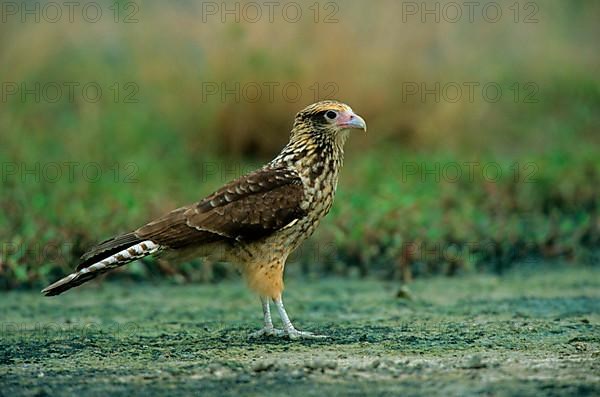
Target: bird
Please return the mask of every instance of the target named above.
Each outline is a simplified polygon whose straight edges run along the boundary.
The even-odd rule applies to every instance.
[[[282,298],[284,286],[283,277],[286,259],[302,242],[312,235],[322,219],[331,210],[344,157],[344,146],[352,129],[368,131],[366,122],[347,105],[336,100],[325,100],[310,105],[296,114],[288,142],[277,156],[261,168],[233,180],[197,203],[178,208],[128,233],[111,238],[98,244],[82,255],[75,272],[41,290],[45,296],[55,296],[118,267],[150,255],[174,258],[202,257],[231,263],[239,269],[251,290],[261,298],[264,326],[248,336],[252,338],[273,336],[294,339],[310,339],[327,337],[296,329],[285,310]],[[283,329],[274,328],[270,308],[272,302],[282,320]]]

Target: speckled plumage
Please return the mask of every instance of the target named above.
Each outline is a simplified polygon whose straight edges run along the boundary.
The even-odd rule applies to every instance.
[[[179,208],[127,234],[110,239],[93,248],[81,258],[77,271],[43,290],[45,295],[56,295],[85,282],[105,272],[150,254],[158,253],[172,256],[206,256],[229,261],[238,266],[247,279],[249,286],[262,297],[280,299],[283,288],[283,273],[285,262],[290,253],[314,232],[320,221],[329,211],[332,205],[343,160],[343,147],[351,128],[367,129],[364,121],[345,104],[335,101],[322,101],[309,106],[296,115],[289,142],[277,157],[260,169],[230,182],[216,192],[195,204]]]

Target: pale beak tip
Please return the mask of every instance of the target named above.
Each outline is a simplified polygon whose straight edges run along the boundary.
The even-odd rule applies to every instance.
[[[362,129],[366,134],[367,130],[367,125],[364,119],[358,115],[354,114],[349,124],[349,127],[357,129]]]

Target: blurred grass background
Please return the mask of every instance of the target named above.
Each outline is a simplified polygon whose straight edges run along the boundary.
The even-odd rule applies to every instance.
[[[309,103],[332,96],[350,104],[369,123],[369,133],[351,136],[334,209],[317,232],[294,256],[289,270],[316,276],[324,274],[373,274],[405,280],[433,273],[457,274],[484,270],[501,271],[513,265],[559,258],[561,263],[597,264],[600,239],[599,199],[600,173],[600,52],[598,47],[600,4],[594,0],[518,2],[519,22],[514,22],[513,0],[495,2],[504,12],[498,23],[487,22],[478,7],[471,23],[466,14],[456,23],[403,13],[402,1],[318,3],[318,22],[310,4],[301,4],[303,16],[292,24],[276,11],[271,23],[264,7],[261,19],[251,23],[254,14],[235,16],[208,15],[205,1],[99,3],[104,15],[96,24],[87,21],[76,11],[73,23],[64,15],[57,24],[4,14],[0,29],[0,72],[3,94],[0,104],[0,163],[3,167],[0,201],[0,288],[39,286],[70,271],[86,248],[102,239],[127,231],[175,207],[198,200],[228,180],[272,158],[286,142],[294,114]],[[143,279],[165,275],[176,281],[213,281],[233,274],[231,268],[195,261],[177,267],[150,259],[119,270],[121,277]],[[56,103],[24,94],[22,86],[72,83],[100,85],[104,95],[96,102],[86,99],[77,87],[72,101],[65,94]],[[464,97],[456,102],[406,94],[408,85],[425,83],[430,90],[436,84],[478,82],[473,102]],[[259,100],[242,92],[239,99],[208,94],[207,87],[277,83],[272,99],[265,88]],[[78,164],[74,176],[48,177],[49,167],[67,162]],[[504,89],[498,103],[484,99],[480,87],[492,81]],[[302,95],[293,101],[278,88],[291,83],[301,87]],[[85,164],[99,164],[103,174],[97,179],[82,176]],[[502,170],[502,176],[493,181],[480,171],[488,163]],[[525,101],[528,82],[538,88],[531,103]],[[468,178],[465,163],[479,163],[473,178]],[[457,178],[448,166],[460,164],[463,175]],[[522,22],[533,10],[538,23]],[[519,101],[510,89],[518,83]],[[111,7],[121,10],[116,23]],[[122,23],[128,14],[136,23]],[[17,84],[17,95],[6,93]],[[324,23],[327,15],[338,22]]]

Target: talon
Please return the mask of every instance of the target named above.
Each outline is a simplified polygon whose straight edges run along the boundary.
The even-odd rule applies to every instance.
[[[252,333],[247,337],[250,339],[256,339],[266,337],[280,337],[288,335],[283,330],[274,328],[268,328],[266,327]]]
[[[330,337],[326,335],[324,335],[314,334],[314,333],[306,331],[301,331],[294,329],[287,331],[287,335],[291,340],[306,339],[324,339]]]

